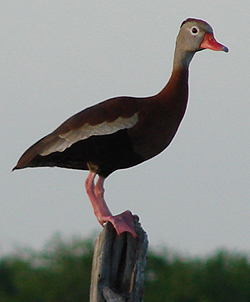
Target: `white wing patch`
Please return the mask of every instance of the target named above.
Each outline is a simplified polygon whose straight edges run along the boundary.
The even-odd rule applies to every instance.
[[[96,125],[92,126],[87,123],[80,128],[75,130],[71,130],[67,133],[61,134],[58,136],[56,141],[50,145],[48,145],[42,150],[38,153],[42,156],[46,156],[54,152],[63,152],[67,148],[68,148],[75,143],[81,140],[83,140],[95,135],[104,135],[111,134],[123,129],[128,129],[133,127],[138,121],[138,112],[129,118],[124,118],[120,117],[116,119],[116,120],[112,122],[108,122],[104,121],[103,123]]]

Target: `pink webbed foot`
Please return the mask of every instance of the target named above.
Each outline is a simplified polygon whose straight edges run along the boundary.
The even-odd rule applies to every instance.
[[[118,235],[119,235],[125,232],[128,232],[132,234],[135,239],[137,237],[134,226],[134,219],[130,211],[126,211],[120,214],[113,216],[106,217],[104,218],[105,220],[111,222],[114,227]]]

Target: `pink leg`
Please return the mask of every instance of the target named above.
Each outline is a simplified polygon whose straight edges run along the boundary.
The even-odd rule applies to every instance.
[[[113,217],[104,199],[104,178],[100,176],[97,181],[95,186],[94,180],[96,175],[94,172],[90,172],[86,180],[85,184],[87,193],[93,206],[94,212],[100,224],[102,225],[108,221],[112,223],[116,230],[118,235],[124,232],[129,232],[136,238],[137,236],[134,229],[134,224],[133,217],[130,211],[126,211],[118,215],[114,216]]]
[[[102,225],[106,222],[101,219],[106,216],[110,216],[112,215],[107,206],[105,202],[100,203],[96,195],[95,190],[95,185],[94,180],[96,175],[94,172],[90,172],[85,182],[85,184],[86,190],[93,207],[94,211],[95,214],[100,224]]]

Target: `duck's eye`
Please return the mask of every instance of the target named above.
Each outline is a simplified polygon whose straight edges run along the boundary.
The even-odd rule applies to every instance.
[[[197,35],[199,32],[199,28],[197,26],[193,26],[191,29],[192,36],[193,35]]]

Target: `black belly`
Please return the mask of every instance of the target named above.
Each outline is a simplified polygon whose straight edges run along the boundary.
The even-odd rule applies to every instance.
[[[109,135],[92,136],[87,139],[79,141],[62,152],[55,152],[45,156],[38,155],[30,162],[29,166],[35,167],[42,166],[55,166],[74,169],[88,170],[89,168],[101,176],[106,177],[117,169],[121,169],[131,167],[144,161],[142,157],[134,152],[128,135],[126,130],[121,130],[117,132]]]

